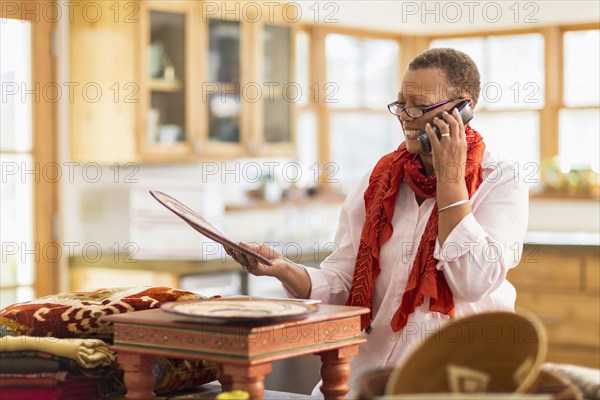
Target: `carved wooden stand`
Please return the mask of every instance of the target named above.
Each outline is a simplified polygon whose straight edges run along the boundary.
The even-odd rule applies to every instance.
[[[113,348],[118,354],[118,362],[123,365],[127,390],[126,400],[145,400],[154,398],[153,388],[154,382],[152,371],[156,356],[161,355],[176,358],[203,359],[221,363],[221,383],[223,390],[246,390],[252,399],[262,399],[264,392],[264,377],[271,372],[271,365],[273,361],[309,354],[319,354],[322,360],[321,375],[323,382],[321,390],[327,400],[342,400],[349,391],[348,380],[350,373],[349,361],[358,351],[358,345],[366,340],[360,334],[360,315],[368,312],[367,308],[339,306],[320,305],[319,310],[306,319],[256,327],[240,326],[223,326],[194,323],[192,320],[156,309],[110,316],[105,318],[115,323],[115,340]]]

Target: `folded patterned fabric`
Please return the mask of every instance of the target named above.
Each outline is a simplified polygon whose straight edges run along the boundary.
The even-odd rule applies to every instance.
[[[77,361],[82,375],[95,376],[107,371],[105,365],[112,363],[105,389],[102,393],[123,392],[122,371],[118,370],[113,354],[107,346],[112,343],[114,334],[112,323],[105,320],[104,316],[156,308],[167,302],[207,298],[196,293],[163,286],[141,286],[124,288],[105,288],[88,291],[78,291],[62,293],[8,306],[0,311],[0,347],[3,352],[20,351],[21,347],[6,347],[6,343],[14,339],[4,340],[6,336],[22,337],[29,336],[34,343],[46,343],[43,347],[36,346],[28,349],[52,354]],[[154,392],[159,393],[173,391],[214,381],[219,375],[219,367],[216,363],[198,360],[173,359],[164,357],[158,357],[154,370],[155,380]],[[56,342],[56,338],[67,339],[67,345],[63,342]],[[79,343],[74,341],[88,339]],[[12,368],[21,368],[12,364]],[[96,341],[89,339],[101,339]]]
[[[72,359],[79,365],[84,368],[92,368],[111,365],[115,359],[115,354],[108,347],[104,341],[97,339],[62,339],[46,337],[17,336],[4,336],[0,341],[0,352],[31,351],[36,351],[43,352],[66,358]]]
[[[67,381],[69,374],[65,371],[59,371],[57,372],[45,372],[26,374],[14,374],[12,373],[0,374],[0,387],[45,387],[47,388],[56,386]]]
[[[4,377],[4,374],[0,374],[0,399],[21,400],[89,400],[101,400],[97,382],[89,379],[72,378],[70,375],[63,372],[52,374],[36,374],[16,375],[16,377]]]
[[[579,389],[585,399],[600,399],[600,369],[597,369],[574,365],[567,364],[546,363],[542,365],[543,369],[554,373],[562,377]]]
[[[27,302],[14,304],[6,307],[0,311],[0,323],[2,336],[6,334],[17,336],[47,336],[61,338],[87,338],[102,339],[111,343],[113,336],[112,323],[104,320],[104,316],[156,308],[165,302],[186,300],[205,297],[191,292],[165,287],[134,287],[132,288],[103,288],[87,292],[79,291],[70,292],[47,296]]]
[[[219,369],[216,363],[200,360],[195,360],[177,359],[162,357],[158,357],[157,362],[153,371],[155,379],[155,389],[156,393],[167,393],[172,391],[188,389],[209,382],[216,380],[219,376]]]
[[[19,374],[42,372],[57,372],[61,370],[61,364],[58,359],[54,359],[31,357],[23,357],[19,358],[0,358],[0,374],[14,373]]]
[[[209,382],[215,381],[219,376],[219,368],[217,364],[211,362],[199,360],[176,359],[164,357],[157,357],[153,372],[155,384],[153,389],[156,394],[163,394],[193,388]],[[115,379],[103,381],[99,385],[100,391],[103,397],[112,399],[114,397],[121,398],[126,391],[123,379],[123,372],[120,368],[116,375]]]
[[[14,352],[0,351],[0,373],[13,373],[22,374],[44,372],[50,372],[67,371],[73,376],[93,378],[98,379],[98,378],[107,379],[112,377],[116,374],[112,365],[93,368],[83,368],[74,360],[52,354],[36,351],[18,351]]]

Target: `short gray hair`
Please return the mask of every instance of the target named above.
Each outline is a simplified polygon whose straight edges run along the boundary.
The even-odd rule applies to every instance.
[[[452,48],[433,48],[422,53],[413,59],[409,65],[409,70],[415,70],[433,68],[439,69],[445,73],[446,81],[454,95],[468,95],[476,105],[479,95],[481,82],[480,78],[480,74],[475,63],[467,54]]]

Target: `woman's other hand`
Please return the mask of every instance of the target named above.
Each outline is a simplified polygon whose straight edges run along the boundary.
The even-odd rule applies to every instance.
[[[254,259],[246,256],[246,254],[238,250],[226,248],[226,252],[248,272],[256,276],[267,276],[280,277],[288,266],[290,261],[272,247],[265,245],[252,245],[244,243],[239,243],[239,245],[260,255],[271,261],[272,265],[268,265],[258,262]]]
[[[305,267],[291,261],[271,247],[266,245],[252,245],[244,243],[238,244],[247,249],[257,253],[269,260],[272,264],[271,266],[260,263],[253,259],[246,256],[245,254],[238,250],[226,248],[227,253],[243,266],[246,271],[256,276],[271,276],[276,278],[282,282],[285,286],[295,297],[305,299],[309,298],[311,291],[311,281]]]

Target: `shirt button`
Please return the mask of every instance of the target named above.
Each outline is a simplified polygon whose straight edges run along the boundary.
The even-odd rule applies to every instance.
[[[402,260],[404,263],[407,263],[408,261],[407,257],[403,257]]]
[[[402,298],[404,298],[402,296],[398,296],[397,299],[398,302],[402,302]]]

